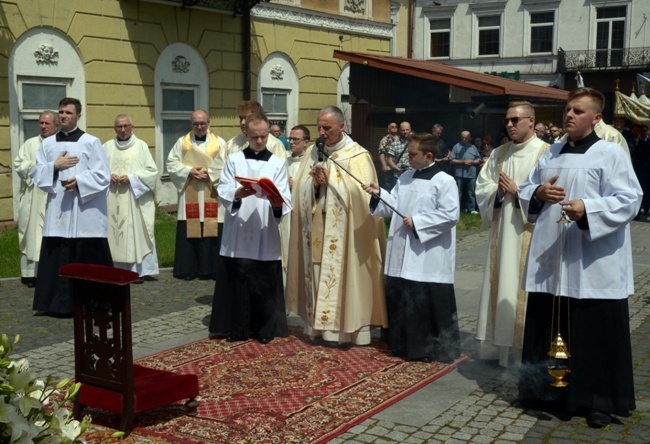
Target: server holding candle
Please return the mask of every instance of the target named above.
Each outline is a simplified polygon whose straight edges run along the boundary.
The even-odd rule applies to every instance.
[[[541,158],[519,190],[522,207],[529,221],[536,224],[532,237],[522,286],[529,294],[524,337],[522,367],[520,379],[520,401],[556,401],[567,411],[585,413],[589,426],[599,428],[608,425],[612,420],[611,415],[627,416],[635,407],[627,295],[633,294],[633,273],[629,224],[638,212],[641,202],[642,192],[628,156],[617,145],[598,139],[593,127],[601,120],[604,98],[600,92],[590,88],[579,88],[570,94],[565,110],[564,125],[569,138],[566,142],[554,143]],[[560,325],[570,353],[568,386],[559,388],[549,386],[553,379],[547,373],[551,330],[556,324],[557,297],[563,301]],[[562,211],[570,221],[562,224]]]

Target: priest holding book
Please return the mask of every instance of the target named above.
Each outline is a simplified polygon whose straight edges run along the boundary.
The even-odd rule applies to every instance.
[[[223,260],[225,276],[218,272],[210,324],[210,334],[228,334],[227,342],[242,341],[254,336],[262,345],[272,341],[274,337],[286,336],[288,332],[285,311],[281,261],[280,222],[291,210],[291,198],[285,161],[268,150],[269,122],[264,113],[253,113],[246,118],[248,147],[241,151],[229,155],[217,186],[220,202],[225,209],[224,230],[220,251]]]

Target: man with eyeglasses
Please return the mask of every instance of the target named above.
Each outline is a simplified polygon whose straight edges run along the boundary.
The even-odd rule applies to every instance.
[[[310,133],[308,128],[303,125],[299,125],[292,128],[289,139],[288,140],[290,144],[290,156],[287,157],[286,161],[288,170],[289,182],[290,187],[293,187],[293,179],[298,171],[301,162],[304,156],[304,154],[310,142]]]
[[[108,159],[111,172],[111,178],[108,198],[109,220],[109,234],[108,239],[115,267],[126,269],[138,273],[140,279],[137,283],[144,283],[144,277],[159,274],[159,268],[154,235],[155,213],[154,191],[157,181],[158,169],[146,143],[133,134],[133,126],[131,118],[125,114],[119,114],[114,121],[115,138],[103,144]]]
[[[490,228],[487,258],[480,300],[476,337],[480,341],[479,356],[483,359],[497,359],[502,367],[521,364],[524,322],[527,294],[520,289],[520,271],[524,265],[532,226],[527,223],[521,210],[518,193],[518,185],[524,181],[542,153],[550,146],[535,135],[535,110],[528,101],[510,102],[504,123],[511,141],[495,149],[481,170],[476,183],[476,198],[483,220],[482,229]]]
[[[174,268],[173,273],[174,277],[190,281],[196,278],[205,279],[213,279],[220,259],[219,254],[220,243],[218,221],[218,208],[217,195],[214,188],[226,158],[226,142],[209,129],[210,121],[207,113],[203,110],[197,110],[192,113],[191,120],[192,130],[178,140],[171,150],[167,162],[168,174],[178,193],[178,205]]]
[[[41,246],[43,223],[46,207],[47,193],[36,186],[29,176],[29,172],[36,162],[36,154],[43,140],[56,133],[59,125],[59,116],[53,111],[45,111],[39,117],[39,128],[40,134],[27,140],[20,148],[17,156],[13,163],[15,171],[20,179],[20,184],[18,214],[18,238],[21,255],[21,282],[31,288],[35,287],[36,277]]]
[[[293,187],[294,178],[297,174],[307,148],[310,142],[310,131],[305,125],[297,125],[291,129],[290,136],[288,140],[290,144],[290,155],[286,158],[286,162],[288,173],[288,182],[291,190]],[[291,217],[285,217],[280,224],[280,230],[282,242],[282,256],[283,278],[286,282],[286,275],[288,255]]]
[[[552,125],[550,129],[551,135],[552,141],[551,139],[551,144],[560,142],[562,139],[562,135],[561,130],[558,126]]]

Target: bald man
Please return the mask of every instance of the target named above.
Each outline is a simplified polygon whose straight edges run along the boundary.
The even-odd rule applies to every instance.
[[[475,195],[475,186],[477,174],[477,167],[481,164],[482,158],[477,148],[471,143],[471,135],[469,131],[461,131],[461,141],[453,147],[450,157],[450,161],[458,187],[461,209],[472,214],[478,214]]]
[[[192,113],[191,120],[192,130],[178,140],[171,150],[167,162],[167,169],[171,180],[178,192],[178,205],[175,255],[173,275],[177,278],[190,281],[196,278],[205,279],[214,279],[219,257],[220,242],[218,236],[218,209],[217,196],[213,186],[217,181],[226,158],[227,146],[225,141],[210,130],[210,120],[205,110],[197,110]]]
[[[59,125],[59,118],[57,113],[53,111],[45,111],[39,117],[39,135],[29,139],[21,146],[14,162],[14,169],[21,180],[19,193],[18,228],[19,247],[21,251],[21,282],[31,288],[35,287],[35,280],[40,252],[47,197],[47,193],[39,189],[29,177],[29,172],[36,163],[36,154],[43,140],[56,133]]]

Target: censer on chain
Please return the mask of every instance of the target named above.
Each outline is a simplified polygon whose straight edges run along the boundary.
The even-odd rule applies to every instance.
[[[568,343],[563,340],[561,333],[561,315],[562,297],[558,294],[553,297],[551,324],[551,340],[548,355],[555,361],[547,367],[548,374],[556,380],[550,384],[555,387],[566,387],[568,384],[564,379],[570,371],[568,361],[571,356],[569,352]],[[562,264],[560,259],[564,245],[566,242],[566,233],[567,225],[570,221],[563,209],[560,218],[557,222],[559,234],[558,245],[558,253],[557,257],[559,266],[558,278],[560,283],[558,290],[561,288],[561,276]],[[566,307],[567,329],[569,333],[568,339],[570,339],[569,296],[566,299]],[[557,317],[556,314],[556,304],[557,306]]]

